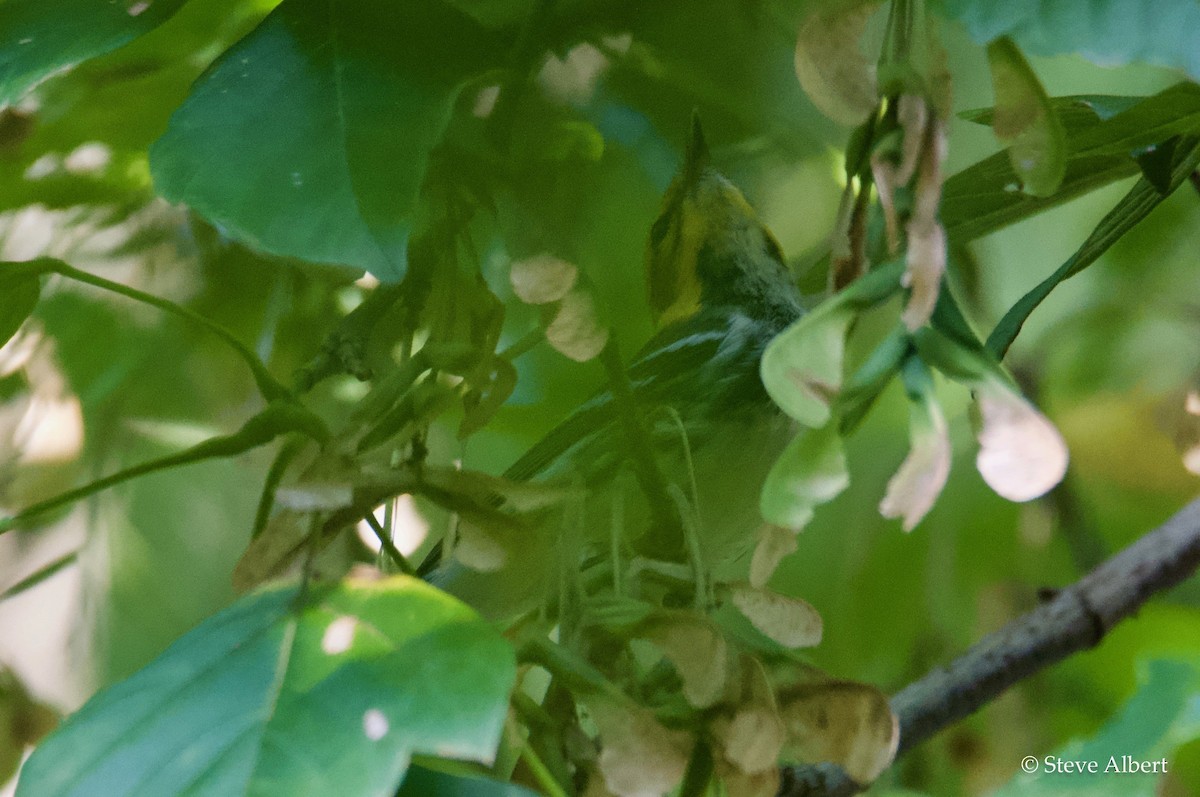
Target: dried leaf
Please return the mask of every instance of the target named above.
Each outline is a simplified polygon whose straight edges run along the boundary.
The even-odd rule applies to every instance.
[[[899,248],[899,224],[894,199],[896,187],[904,184],[898,178],[897,167],[892,163],[888,154],[883,152],[875,152],[871,154],[870,163],[880,206],[884,217],[888,253],[893,256]]]
[[[797,76],[802,87],[815,106],[830,119],[845,125],[857,125],[876,109],[877,97],[875,64],[862,53],[860,43],[868,21],[878,6],[873,2],[851,8],[822,10],[812,14],[802,24],[798,33],[794,63]]]
[[[308,536],[310,527],[307,517],[301,513],[284,509],[273,516],[259,535],[253,539],[235,566],[232,576],[232,584],[235,591],[241,593],[248,591],[281,573],[290,563]]]
[[[779,644],[792,649],[815,646],[820,643],[823,631],[823,623],[819,613],[812,605],[802,600],[746,585],[731,585],[731,600],[736,607],[751,623],[756,629]]]
[[[910,410],[910,452],[888,484],[886,494],[880,505],[880,513],[887,518],[903,518],[903,530],[910,532],[929,511],[945,486],[950,470],[951,448],[946,421],[940,407],[931,395],[927,401],[912,403]]]
[[[937,303],[941,282],[946,266],[946,238],[941,224],[936,222],[926,227],[913,221],[908,224],[907,267],[903,283],[912,292],[902,314],[902,320],[908,330],[913,331],[925,325],[929,320]]]
[[[946,238],[944,230],[937,219],[942,187],[942,166],[946,156],[947,136],[945,122],[936,118],[927,128],[927,134],[923,140],[914,199],[914,209],[907,227],[906,271],[901,283],[912,291],[901,318],[909,331],[914,331],[928,322],[936,305],[941,282],[946,266]]]
[[[721,717],[712,724],[713,735],[721,742],[724,760],[735,767],[738,772],[754,775],[777,770],[779,757],[785,740],[785,729],[777,708],[771,684],[761,663],[752,657],[742,656],[743,685],[740,704],[732,716]]]
[[[759,529],[757,542],[751,560],[749,572],[749,581],[752,586],[757,588],[765,586],[783,559],[798,549],[797,533],[785,527],[767,523]]]
[[[714,733],[722,744],[725,758],[740,771],[749,774],[756,774],[775,769],[784,743],[785,735],[783,723],[777,711],[772,706],[754,705],[740,708],[731,719],[724,719],[714,727]]]
[[[855,682],[835,681],[791,688],[780,695],[780,708],[787,734],[787,743],[784,754],[789,761],[811,763],[828,761],[840,765],[852,779],[861,784],[869,784],[893,762],[899,741],[898,721],[891,711],[886,696],[872,686]]]
[[[997,493],[1008,500],[1018,502],[1028,501],[1041,496],[1060,482],[1066,473],[1069,457],[1065,441],[1052,423],[1024,398],[998,379],[982,382],[977,388],[977,401],[983,421],[978,436],[980,447],[976,462],[979,471],[988,485]]]
[[[643,636],[659,648],[676,669],[683,683],[683,694],[690,704],[701,709],[711,707],[723,697],[730,674],[728,647],[723,636],[715,626],[703,618],[681,614],[673,619],[657,623]]]
[[[897,104],[897,116],[903,135],[901,149],[901,159],[895,175],[897,184],[903,185],[909,182],[917,170],[924,147],[929,119],[929,108],[924,98],[918,95],[904,94],[899,97]]]
[[[735,769],[722,773],[721,778],[727,797],[773,797],[780,792],[781,783],[780,772],[776,766],[758,773],[750,774]]]
[[[541,254],[530,258],[513,262],[510,271],[510,280],[514,293],[524,302],[530,304],[543,304],[558,301],[564,298],[576,284],[578,277],[578,270],[575,265],[549,254]]]
[[[454,558],[465,567],[480,572],[495,572],[503,569],[508,560],[508,553],[504,546],[493,536],[476,525],[465,520],[460,520],[457,539],[453,549]]]
[[[659,797],[675,788],[682,780],[693,744],[693,736],[683,731],[670,730],[661,725],[650,711],[637,706],[597,701],[589,705],[598,730],[602,746],[598,764],[608,790],[618,797]]]
[[[592,297],[584,291],[576,290],[568,293],[563,297],[557,313],[546,329],[547,341],[558,351],[576,362],[584,362],[594,358],[602,351],[608,340],[609,331],[599,323]]]

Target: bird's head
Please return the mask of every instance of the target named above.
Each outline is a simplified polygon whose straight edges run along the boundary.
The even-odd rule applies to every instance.
[[[738,188],[711,167],[708,151],[698,119],[694,117],[683,167],[666,192],[660,213],[651,228],[647,246],[647,269],[651,310],[659,327],[687,318],[705,307],[751,305],[764,302],[772,306],[795,300],[796,288],[783,260],[781,247],[770,231],[762,224]]]

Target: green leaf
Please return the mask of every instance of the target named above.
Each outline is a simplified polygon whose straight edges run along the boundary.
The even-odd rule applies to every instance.
[[[853,308],[835,300],[807,314],[774,339],[768,346],[761,361],[762,380],[770,396],[789,416],[810,427],[821,427],[829,421],[831,404],[841,389],[845,343],[849,327],[857,315]]]
[[[1071,155],[1083,157],[1106,155],[1131,155],[1134,151],[1166,140],[1176,135],[1200,134],[1200,85],[1186,82],[1176,84],[1092,127],[1081,131],[1070,140]]]
[[[987,50],[996,101],[992,125],[997,138],[1008,145],[1009,158],[1025,192],[1035,196],[1049,196],[1057,190],[1065,173],[1067,144],[1064,127],[1052,108],[1039,79],[1011,40],[1002,38],[990,44]]]
[[[966,243],[1114,182],[1138,174],[1138,165],[1131,158],[1106,156],[1079,158],[1069,154],[1064,175],[1057,191],[1052,196],[1036,197],[1020,191],[1020,183],[1006,152],[1000,152],[974,164],[949,178],[944,185],[942,194],[941,217],[949,239],[956,244]]]
[[[6,343],[17,331],[33,311],[40,297],[40,271],[25,268],[19,263],[0,264],[0,345]]]
[[[792,529],[801,529],[811,520],[816,507],[831,500],[843,491],[849,483],[849,476],[837,422],[833,422],[820,429],[804,429],[791,442],[773,466],[764,483],[760,499],[762,515],[769,522]]]
[[[1162,761],[1181,743],[1200,737],[1200,702],[1195,698],[1200,690],[1200,663],[1193,660],[1154,660],[1142,669],[1140,687],[1119,713],[1088,740],[1074,742],[1048,756],[1036,759],[1035,772],[1019,774],[994,793],[992,797],[1040,797],[1044,795],[1085,795],[1089,797],[1154,797],[1162,780]],[[1046,759],[1096,764],[1095,772],[1077,770],[1067,774],[1046,769]],[[1138,761],[1160,761],[1159,774],[1128,771],[1127,758]]]
[[[1079,132],[1124,111],[1145,100],[1143,96],[1099,95],[1068,95],[1048,99],[1050,106],[1069,135]],[[988,126],[992,126],[995,113],[993,108],[978,108],[959,112],[957,115],[964,120]]]
[[[949,238],[961,244],[1033,215],[1095,189],[1138,173],[1139,167],[1133,156],[1143,149],[1185,132],[1200,132],[1200,86],[1183,82],[1129,106],[1126,98],[1113,97],[1100,99],[1083,97],[1059,98],[1051,102],[1069,134],[1069,149],[1063,179],[1053,196],[1033,197],[1020,191],[1020,180],[1006,153],[997,153],[952,176],[944,183],[941,216]],[[972,121],[992,120],[989,111],[971,111]]]
[[[1172,192],[1187,179],[1200,163],[1200,137],[1189,137],[1180,141],[1175,147],[1173,163],[1165,193],[1145,178],[1139,179],[1131,190],[1100,222],[1080,248],[1052,274],[1018,301],[997,324],[987,341],[988,350],[998,359],[1002,359],[1028,317],[1059,283],[1078,273],[1093,263],[1119,239],[1148,215]]]
[[[846,335],[858,312],[880,303],[898,291],[905,265],[903,261],[895,261],[881,266],[858,279],[840,293],[806,314],[777,336],[768,346],[761,360],[761,379],[772,399],[791,417],[810,427],[824,426],[830,418],[830,405],[841,389]]]
[[[184,0],[156,0],[150,3],[139,0],[114,0],[107,2],[92,0],[59,0],[53,4],[34,0],[8,0],[0,5],[0,106],[13,103],[37,83],[54,72],[116,49],[162,23],[184,4]]]
[[[1009,0],[1005,2],[990,0],[942,0],[943,13],[963,23],[976,42],[986,43],[1002,36],[1010,36],[1027,52],[1038,55],[1075,53],[1107,67],[1140,62],[1182,69],[1193,78],[1200,78],[1200,39],[1194,33],[1200,26],[1200,5],[1192,0],[1159,0],[1151,6],[1142,6],[1117,0],[1094,0],[1090,2],[1043,2],[1039,0]]]
[[[454,774],[414,765],[409,771],[396,797],[538,797],[535,792],[517,785],[480,777]]]
[[[399,576],[371,583],[349,581],[322,591],[303,611],[292,611],[297,597],[295,588],[275,588],[255,593],[201,624],[140,672],[96,695],[38,748],[27,763],[18,786],[19,797],[46,795],[306,795],[391,793],[400,782],[414,753],[490,761],[498,742],[515,673],[513,649],[464,605],[418,580]]]
[[[431,148],[439,141],[462,83],[499,60],[498,39],[462,13],[433,0],[378,4],[367,0],[285,0],[249,35],[225,53],[198,82],[150,153],[156,189],[170,201],[186,203],[237,237],[274,254],[365,269],[385,280],[397,280],[405,273],[407,241],[412,214]]]

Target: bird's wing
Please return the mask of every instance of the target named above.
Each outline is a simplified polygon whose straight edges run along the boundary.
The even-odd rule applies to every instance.
[[[636,403],[644,409],[667,403],[666,399],[689,389],[688,382],[694,380],[695,372],[716,358],[729,330],[726,317],[702,313],[692,318],[666,327],[643,346],[628,371]],[[570,451],[615,421],[616,413],[610,391],[599,392],[540,440],[506,471],[506,477],[516,480],[527,480],[546,472]]]

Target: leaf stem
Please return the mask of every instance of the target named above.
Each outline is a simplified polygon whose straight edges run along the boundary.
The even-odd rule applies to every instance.
[[[407,559],[396,547],[388,532],[375,517],[373,511],[365,514],[364,519],[375,534],[383,550],[391,561],[402,573],[412,576],[416,576],[416,570]]]
[[[64,262],[52,259],[44,259],[41,264],[47,272],[56,273],[66,278],[96,287],[157,308],[185,319],[219,337],[237,353],[249,367],[259,391],[267,401],[292,398],[289,390],[271,376],[265,365],[247,346],[224,327],[188,308],[171,301],[72,267]]]
[[[520,756],[534,777],[540,787],[548,797],[568,797],[566,793],[537,753],[529,741],[525,740],[521,747]]]
[[[669,510],[676,505],[669,495],[667,482],[660,468],[650,443],[650,438],[642,415],[636,401],[629,379],[614,342],[610,339],[601,352],[600,358],[606,370],[617,414],[624,434],[626,446],[640,487],[647,498],[654,524],[665,533],[672,533],[676,535],[675,545],[655,547],[669,549],[682,547],[683,539],[682,521],[678,514]]]
[[[80,550],[74,550],[62,556],[37,570],[33,573],[0,592],[0,602],[10,599],[36,586],[65,568],[75,563],[79,556]]]

